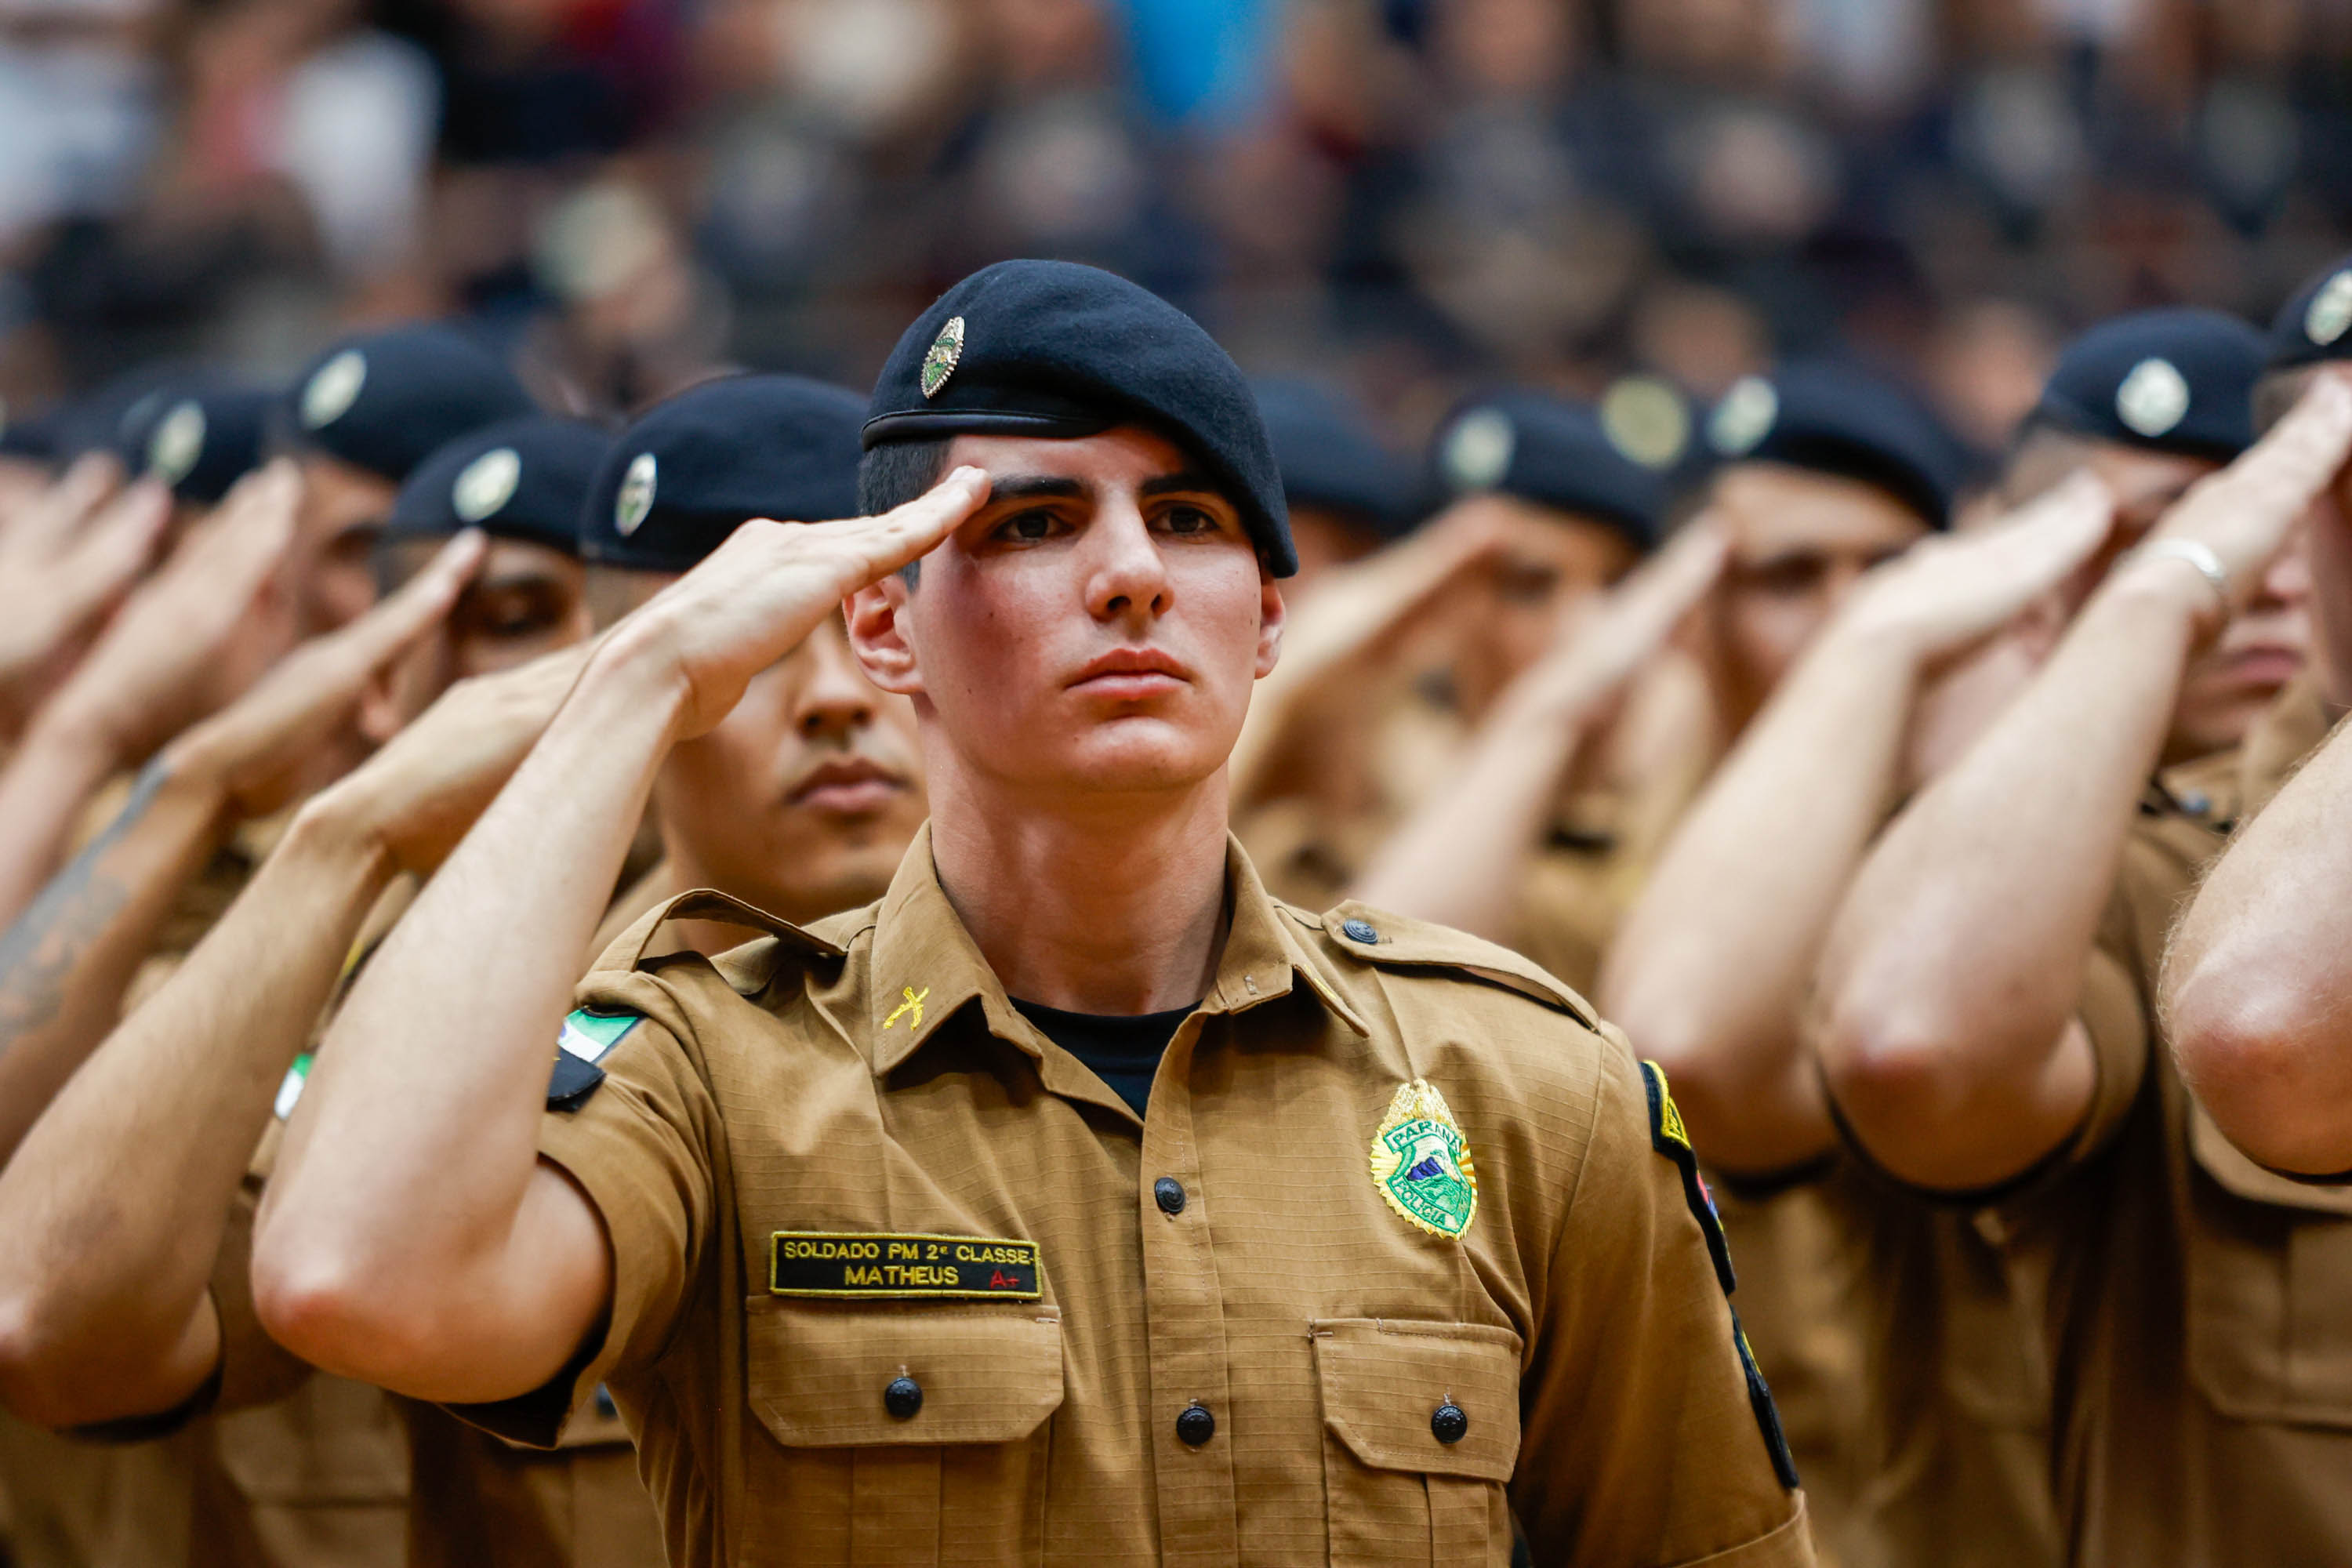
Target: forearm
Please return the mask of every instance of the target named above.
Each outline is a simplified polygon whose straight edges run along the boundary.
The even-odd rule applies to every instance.
[[[50,882],[0,939],[0,1161],[9,1157],[58,1089],[116,1023],[121,999],[182,889],[214,851],[225,828],[226,810],[216,784],[159,762],[142,773],[117,819]]]
[[[1670,843],[1608,957],[1601,984],[1602,1010],[1667,1071],[1696,1144],[1712,1163],[1758,1174],[1800,1165],[1830,1149],[1835,1138],[1803,1035],[1804,996],[1839,900],[1892,799],[1916,683],[1916,660],[1900,640],[1832,630],[1811,653],[1738,745]]]
[[[2352,840],[2345,834],[2345,803],[2352,795],[2352,731],[2342,728],[2241,835],[2210,874],[2175,933],[2165,968],[2164,1011],[2181,1070],[2219,1125],[2256,1160],[2277,1168],[2315,1174],[2338,1174],[2352,1166],[2352,1058],[2345,1032],[2352,1017],[2352,908],[2342,893],[2352,882]]]
[[[1539,700],[1516,688],[1504,697],[1482,727],[1462,770],[1445,788],[1432,793],[1372,858],[1352,893],[1370,904],[1496,940],[1507,939],[1528,858],[1535,851],[1573,761],[1591,727],[1591,703],[1584,700]]]
[[[532,752],[378,951],[328,1029],[265,1202],[257,1235],[256,1277],[266,1321],[308,1340],[289,1345],[322,1364],[413,1383],[409,1353],[464,1336],[463,1305],[510,1296],[520,1217],[535,1184],[537,1135],[557,1033],[579,974],[577,963],[604,907],[667,742],[676,700],[616,660],[592,666]],[[380,1363],[347,1313],[362,1300],[389,1325]]]
[[[2093,600],[2044,669],[1959,763],[1919,796],[1869,856],[1835,922],[1820,984],[1828,1010],[1822,1060],[1843,1111],[1874,1152],[1900,1151],[1898,1173],[1940,1187],[1979,1186],[2007,1178],[2054,1147],[2086,1108],[2093,1085],[2090,1056],[2070,1020],[2138,800],[2158,756],[2208,590],[2182,563],[2158,561],[2122,567]]]
[[[207,1289],[234,1196],[270,1114],[275,1091],[329,996],[350,943],[388,879],[388,861],[366,838],[316,810],[305,810],[238,900],[166,984],[119,1026],[36,1126],[0,1178],[0,1230],[16,1244],[0,1251],[0,1320],[16,1326],[0,1364],[0,1395],[49,1426],[78,1425],[173,1408],[210,1374],[217,1339]]]
[[[37,718],[0,773],[0,929],[11,924],[32,902],[63,862],[83,810],[118,766],[112,752],[75,722],[53,713]]]

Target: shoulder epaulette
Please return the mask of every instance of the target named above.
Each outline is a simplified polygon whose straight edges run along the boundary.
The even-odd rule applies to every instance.
[[[1597,1026],[1598,1015],[1589,1003],[1559,979],[1517,952],[1454,929],[1410,919],[1349,900],[1321,915],[1320,923],[1337,951],[1385,968],[1413,968],[1453,971],[1465,977],[1517,992],[1538,1003],[1567,1013],[1589,1028]]]

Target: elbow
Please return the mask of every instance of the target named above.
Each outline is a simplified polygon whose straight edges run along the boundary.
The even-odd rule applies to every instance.
[[[262,1328],[280,1345],[309,1363],[336,1374],[396,1388],[426,1337],[415,1307],[398,1283],[397,1273],[339,1243],[314,1243],[283,1226],[263,1230],[257,1237],[251,1279],[256,1315]]]
[[[0,1289],[0,1405],[28,1424],[52,1431],[62,1431],[119,1415],[117,1389],[134,1371],[122,1345],[98,1345],[37,1296],[11,1283]]]
[[[69,1404],[72,1378],[59,1375],[59,1346],[37,1305],[15,1288],[0,1291],[0,1406],[34,1426],[56,1431],[76,1424],[79,1415]]]
[[[2167,988],[2167,1031],[2181,1076],[2221,1131],[2255,1162],[2275,1169],[2308,1175],[2336,1175],[2352,1168],[2352,1054],[2344,1047],[2344,1017],[2329,998],[2250,959],[2246,962],[2201,963]]]
[[[1981,1040],[1971,1042],[1958,1023],[1916,997],[1848,994],[1832,998],[1819,1038],[1819,1061],[1828,1093],[1857,1136],[1874,1149],[1917,1146],[1922,1139],[1932,1142],[1943,1129],[1963,1124],[1975,1099],[1970,1060]]]

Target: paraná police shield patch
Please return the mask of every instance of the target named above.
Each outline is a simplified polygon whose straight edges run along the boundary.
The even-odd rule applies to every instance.
[[[1434,1235],[1454,1238],[1464,1235],[1475,1215],[1477,1197],[1475,1171],[1465,1139],[1440,1092],[1425,1079],[1416,1079],[1398,1089],[1370,1142],[1370,1163],[1371,1177],[1388,1205],[1415,1226]]]

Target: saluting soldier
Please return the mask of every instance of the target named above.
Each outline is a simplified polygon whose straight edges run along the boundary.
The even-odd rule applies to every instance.
[[[2352,1409],[2344,1397],[2352,1229],[2335,1194],[2270,1174],[2231,1148],[2177,1071],[2154,997],[2167,930],[2221,840],[2217,823],[2168,783],[2150,787],[2195,659],[2260,593],[2291,594],[2305,567],[2288,552],[2307,508],[2336,481],[2352,442],[2352,393],[2336,374],[2305,373],[2351,318],[2315,303],[2324,283],[2289,312],[2294,351],[2273,362],[2306,385],[2294,408],[2230,468],[2194,486],[2101,582],[2034,679],[1957,762],[1912,799],[1866,858],[1832,927],[1820,975],[1822,1076],[1854,1150],[1894,1179],[1955,1205],[1987,1247],[2022,1345],[2024,1379],[2004,1396],[2042,1404],[2059,1537],[2069,1563],[2203,1564],[2340,1561],[2352,1550]]]
[[[14,1040],[14,1057],[81,1066],[25,1135],[0,1183],[0,1226],[19,1241],[0,1275],[0,1393],[44,1424],[120,1438],[173,1434],[110,1453],[12,1438],[12,1450],[46,1469],[20,1488],[41,1540],[106,1559],[323,1564],[476,1560],[483,1514],[453,1506],[481,1473],[435,1461],[483,1439],[431,1410],[407,1431],[382,1392],[304,1372],[257,1333],[244,1281],[249,1208],[268,1167],[270,1104],[292,1105],[302,1073],[287,1071],[379,889],[404,864],[378,841],[386,813],[461,787],[467,769],[511,769],[520,743],[495,763],[501,704],[481,703],[436,727],[436,758],[411,743],[383,769],[354,776],[287,821],[274,811],[313,782],[335,736],[377,742],[434,694],[429,686],[380,691],[405,659],[436,682],[496,668],[582,629],[576,567],[551,545],[571,531],[604,437],[583,425],[534,418],[441,456],[420,454],[406,487],[383,500],[395,534],[387,557],[410,587],[330,637],[307,644],[226,709],[178,737],[151,768],[152,786],[41,909],[49,952],[64,952],[64,1009]],[[467,350],[456,360],[387,360],[332,422],[366,450],[396,439],[378,426],[424,418],[446,384],[459,405],[481,362]],[[155,931],[175,886],[230,825],[271,817],[274,828],[222,869],[203,920]],[[563,587],[549,554],[572,568],[558,614],[516,616],[469,593]],[[146,1001],[117,1023],[109,993],[151,945],[163,945]],[[441,1554],[411,1531],[413,1470],[435,1521],[457,1526],[464,1549]],[[497,1544],[515,1562],[547,1559],[529,1515],[509,1510]],[[102,896],[110,880],[128,904],[89,931],[75,931],[79,902]],[[619,1479],[636,1503],[641,1562],[656,1552],[649,1508],[624,1462]],[[30,1005],[37,977],[20,955],[0,975],[19,1009]],[[291,525],[292,475],[275,475],[272,504]],[[492,539],[444,546],[460,529],[487,529]],[[472,581],[485,552],[498,566],[488,584]],[[207,417],[206,445],[229,426]]]
[[[623,889],[582,959],[583,967],[642,914],[687,890],[711,887],[785,919],[803,922],[869,902],[885,889],[926,811],[911,703],[876,686],[852,658],[844,622],[836,615],[754,677],[719,726],[669,752],[652,792],[650,814],[659,858]],[[845,516],[855,511],[864,400],[841,387],[789,374],[741,374],[703,383],[647,409],[616,439],[590,492],[582,526],[599,622],[607,626],[702,561],[751,518]],[[664,937],[714,954],[742,941],[744,931],[681,920]]]
[[[606,638],[538,747],[363,974],[326,1043],[258,1234],[255,1285],[266,1321],[313,1361],[465,1406],[472,1419],[542,1440],[601,1379],[632,1424],[677,1563],[909,1561],[1507,1562],[1515,1511],[1544,1563],[1809,1563],[1801,1502],[1723,1294],[1727,1274],[1671,1101],[1622,1041],[1539,971],[1498,947],[1355,905],[1316,915],[1270,900],[1226,832],[1223,766],[1255,680],[1277,657],[1290,553],[1277,480],[1245,383],[1198,326],[1147,292],[1088,268],[1020,261],[971,276],[919,317],[885,366],[866,429],[862,521],[750,525]],[[691,893],[646,917],[573,994],[573,965],[666,753],[721,721],[750,678],[832,615],[844,595],[860,663],[917,705],[934,812],[879,904],[803,929]],[[772,934],[720,959],[638,960],[663,920],[722,906]]]
[[[1601,1000],[1676,1083],[1696,1145],[1734,1196],[1726,1205],[1749,1285],[1750,1325],[1809,1479],[1817,1521],[1849,1563],[2019,1563],[2059,1559],[2047,1475],[2046,1411],[1990,1252],[1967,1223],[1876,1183],[1836,1158],[1839,1142],[1805,1037],[1805,1001],[1828,925],[1873,836],[1958,735],[1924,745],[1957,662],[1994,637],[2046,642],[2046,607],[2062,589],[2139,539],[2181,492],[2252,442],[2248,400],[2265,352],[2261,332],[2218,312],[2160,310],[2105,322],[2067,346],[2014,442],[2001,489],[2021,505],[2010,521],[1923,547],[1864,579],[1693,808],[1610,955]],[[2171,748],[2190,755],[2244,710],[2240,688],[2217,680],[2183,696]],[[2012,694],[2021,660],[2000,647],[1964,671],[1973,709]]]

